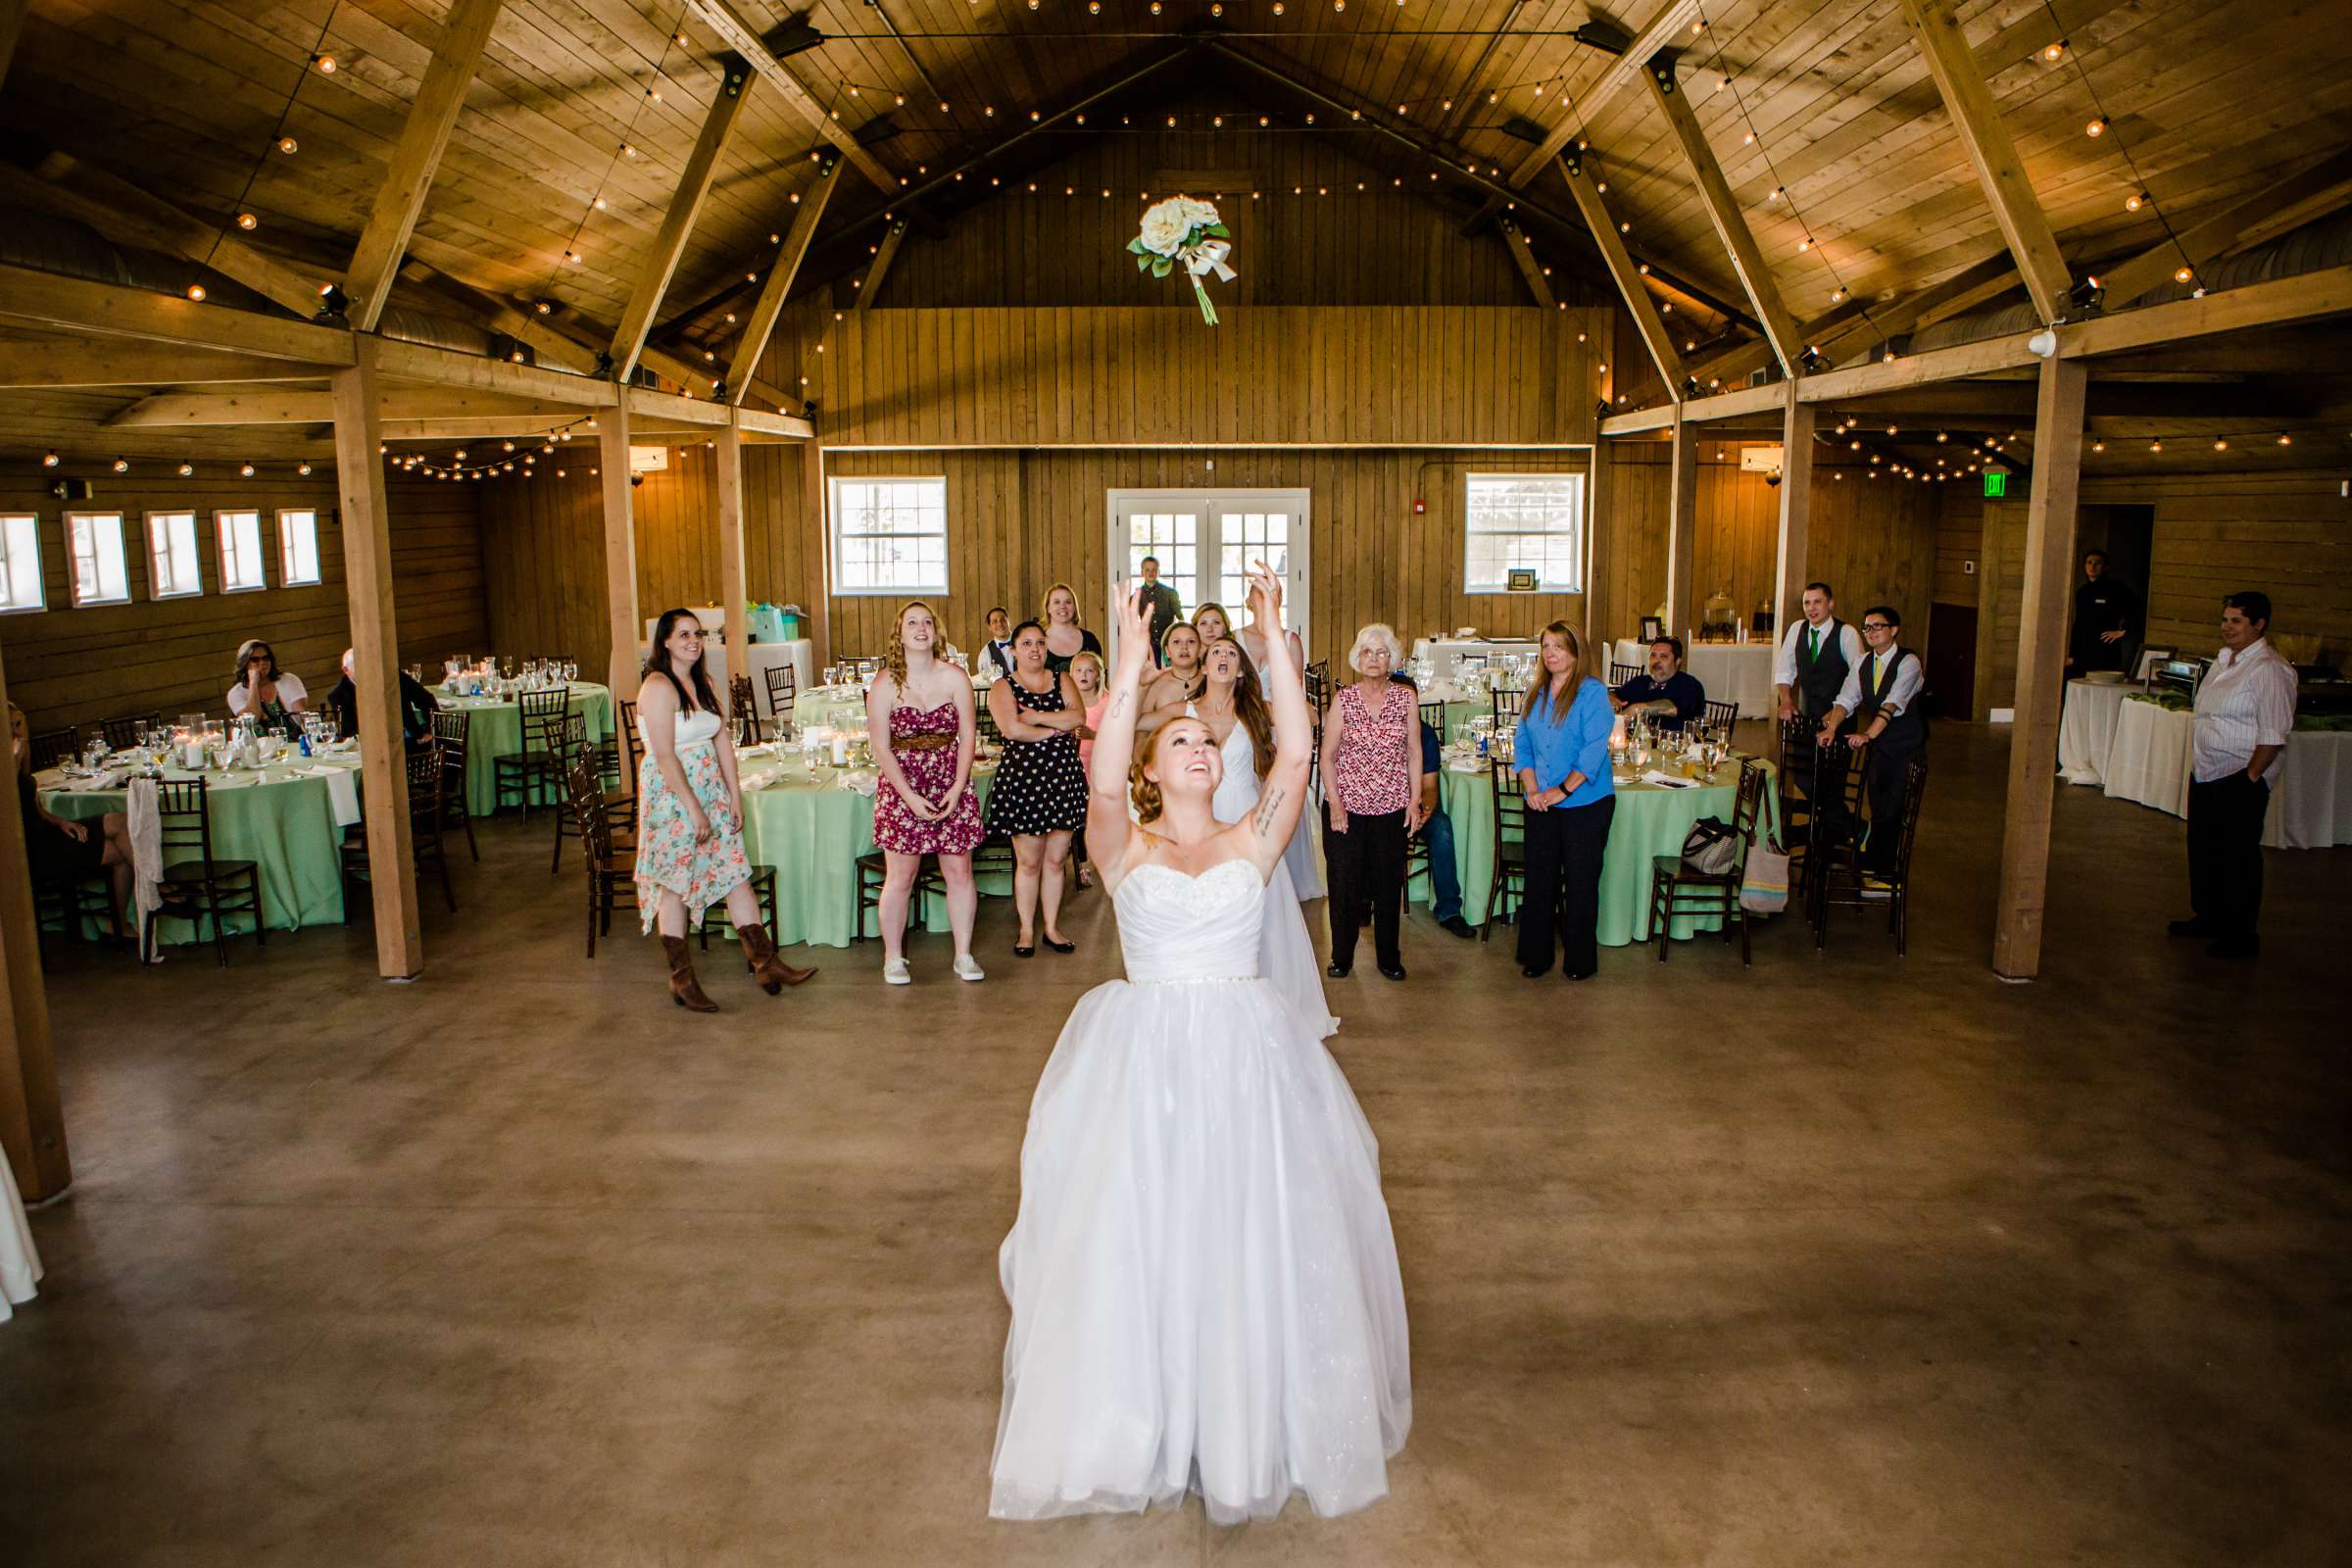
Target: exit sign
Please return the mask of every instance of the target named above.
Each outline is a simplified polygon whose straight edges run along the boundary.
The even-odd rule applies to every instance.
[[[1984,474],[1984,495],[1988,498],[2004,497],[2006,492],[2006,471],[1988,471]]]

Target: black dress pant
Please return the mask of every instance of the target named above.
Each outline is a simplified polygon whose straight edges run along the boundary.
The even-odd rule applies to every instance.
[[[1863,858],[1868,869],[1875,874],[1888,875],[1898,867],[1901,820],[1907,790],[1907,768],[1923,748],[1919,743],[1889,747],[1885,736],[1871,747],[1865,768],[1864,789],[1869,808],[1870,825]]]
[[[2229,940],[2256,938],[2263,885],[2262,837],[2271,792],[2268,783],[2251,779],[2243,769],[2214,782],[2192,782],[2189,791],[2187,836],[2191,906],[2197,922],[2214,937]]]
[[[1596,930],[1598,891],[1615,804],[1613,794],[1588,806],[1527,811],[1525,819],[1525,896],[1519,911],[1517,956],[1523,967],[1546,972],[1551,965],[1556,933],[1568,974],[1589,975],[1597,969]]]
[[[1346,833],[1332,831],[1326,818],[1323,840],[1331,884],[1327,901],[1332,963],[1345,969],[1353,963],[1361,910],[1368,905],[1372,913],[1377,961],[1384,967],[1400,967],[1399,927],[1406,857],[1405,812],[1400,810],[1375,814],[1349,813]]]

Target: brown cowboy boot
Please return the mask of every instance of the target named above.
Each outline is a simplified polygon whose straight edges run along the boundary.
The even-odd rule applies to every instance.
[[[740,928],[739,933],[747,958],[747,964],[760,984],[771,995],[777,995],[784,985],[800,985],[814,975],[816,969],[796,967],[784,961],[761,922],[754,921]]]
[[[691,954],[686,939],[664,935],[661,938],[669,967],[669,989],[674,1003],[692,1011],[706,1013],[719,1011],[716,1005],[703,991],[693,969]]]

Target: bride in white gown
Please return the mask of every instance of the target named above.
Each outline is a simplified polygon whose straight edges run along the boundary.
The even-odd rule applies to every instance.
[[[1272,724],[1241,643],[1227,634],[1210,641],[1202,657],[1203,689],[1200,698],[1186,707],[1187,715],[1208,723],[1213,736],[1221,724],[1227,728],[1220,745],[1222,774],[1210,805],[1214,820],[1225,825],[1245,820],[1256,807],[1261,793],[1260,759],[1272,765]],[[1329,1011],[1319,964],[1305,923],[1294,875],[1294,853],[1306,842],[1303,834],[1295,831],[1266,882],[1259,971],[1324,1039],[1337,1032],[1340,1020]]]
[[[1273,1517],[1298,1491],[1324,1516],[1363,1507],[1387,1493],[1386,1460],[1403,1446],[1411,1417],[1404,1299],[1372,1132],[1339,1068],[1305,1021],[1257,974],[1265,880],[1279,862],[1304,797],[1311,725],[1295,670],[1269,675],[1278,747],[1254,811],[1226,826],[1211,815],[1224,758],[1204,722],[1179,717],[1152,734],[1135,773],[1146,820],[1131,824],[1126,803],[1148,620],[1132,597],[1121,604],[1119,662],[1094,750],[1089,844],[1116,910],[1129,978],[1100,985],[1078,1002],[1036,1089],[1022,1152],[1020,1212],[1000,1252],[1001,1277],[1011,1310],[989,1512],[1011,1520],[1172,1504],[1197,1489],[1216,1523]],[[1279,627],[1279,584],[1262,566],[1252,572],[1251,607],[1263,626]]]

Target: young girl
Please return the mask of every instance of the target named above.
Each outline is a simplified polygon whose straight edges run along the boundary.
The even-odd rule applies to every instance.
[[[1095,734],[1105,701],[1104,687],[1105,670],[1102,656],[1091,652],[1083,652],[1073,659],[1069,673],[1078,690],[1085,716],[1084,723],[1078,731],[1081,766],[1090,768]],[[1085,830],[1083,821],[1073,835],[1070,857],[1076,867],[1078,883],[1082,888],[1094,886],[1094,875],[1087,859]]]

